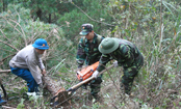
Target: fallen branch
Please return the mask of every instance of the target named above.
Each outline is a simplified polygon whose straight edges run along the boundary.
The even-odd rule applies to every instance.
[[[17,25],[21,28],[22,34],[25,44],[25,46],[27,46],[27,42],[25,33],[21,25],[17,22],[11,19],[8,19],[11,21],[15,23],[17,24],[15,25]],[[21,32],[20,31],[20,33],[21,33]]]
[[[1,60],[0,61],[0,65],[2,65],[4,60],[5,60],[10,57],[14,56],[16,53],[9,55],[4,58]]]
[[[5,52],[16,53],[12,51],[11,51],[1,48],[0,49],[0,50],[7,51]]]
[[[5,70],[0,70],[0,73],[10,73],[12,71],[9,69]]]
[[[3,37],[9,42],[10,42],[10,41],[6,36],[2,30],[1,28],[0,30],[1,32]]]
[[[22,81],[12,84],[5,84],[8,86],[13,86],[21,83],[21,84],[26,82],[23,80]]]
[[[8,109],[18,109],[16,108],[4,106],[2,106],[3,108]]]

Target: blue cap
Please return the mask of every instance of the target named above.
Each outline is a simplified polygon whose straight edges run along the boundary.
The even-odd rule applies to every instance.
[[[40,38],[36,40],[32,46],[35,48],[42,50],[50,49],[49,48],[49,47],[46,40],[41,38]]]

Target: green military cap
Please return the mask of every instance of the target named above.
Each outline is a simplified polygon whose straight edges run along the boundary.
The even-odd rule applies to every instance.
[[[99,51],[103,54],[108,54],[116,50],[119,46],[119,41],[118,40],[120,39],[114,38],[108,38],[110,37],[103,39],[104,40],[100,43],[99,47]]]
[[[82,32],[81,30],[80,35],[86,35],[93,30],[93,25],[88,23],[84,24],[82,26]]]

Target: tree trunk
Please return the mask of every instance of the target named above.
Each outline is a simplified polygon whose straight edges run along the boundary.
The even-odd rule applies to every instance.
[[[49,14],[49,21],[48,21],[50,25],[51,21],[51,14]]]
[[[69,96],[68,91],[64,90],[66,89],[62,87],[56,82],[49,77],[48,76],[44,76],[43,79],[44,84],[45,82],[46,87],[50,92],[53,96],[51,102],[52,103],[54,103],[50,105],[54,105],[52,106],[56,107],[61,105],[62,106],[67,106],[71,104],[71,101],[69,100],[70,98],[70,94]]]
[[[51,93],[53,96],[59,95],[57,94],[63,91],[65,91],[65,88],[62,87],[56,82],[49,77],[48,76],[44,76],[43,79],[44,84],[45,83],[47,88]]]
[[[7,1],[3,0],[2,0],[3,4],[3,11],[6,11],[7,9]]]

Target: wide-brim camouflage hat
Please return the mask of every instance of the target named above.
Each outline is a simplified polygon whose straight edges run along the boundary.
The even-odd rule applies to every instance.
[[[117,38],[107,38],[103,39],[104,40],[100,43],[99,47],[99,51],[103,54],[108,54],[116,50],[119,46],[119,42]]]

